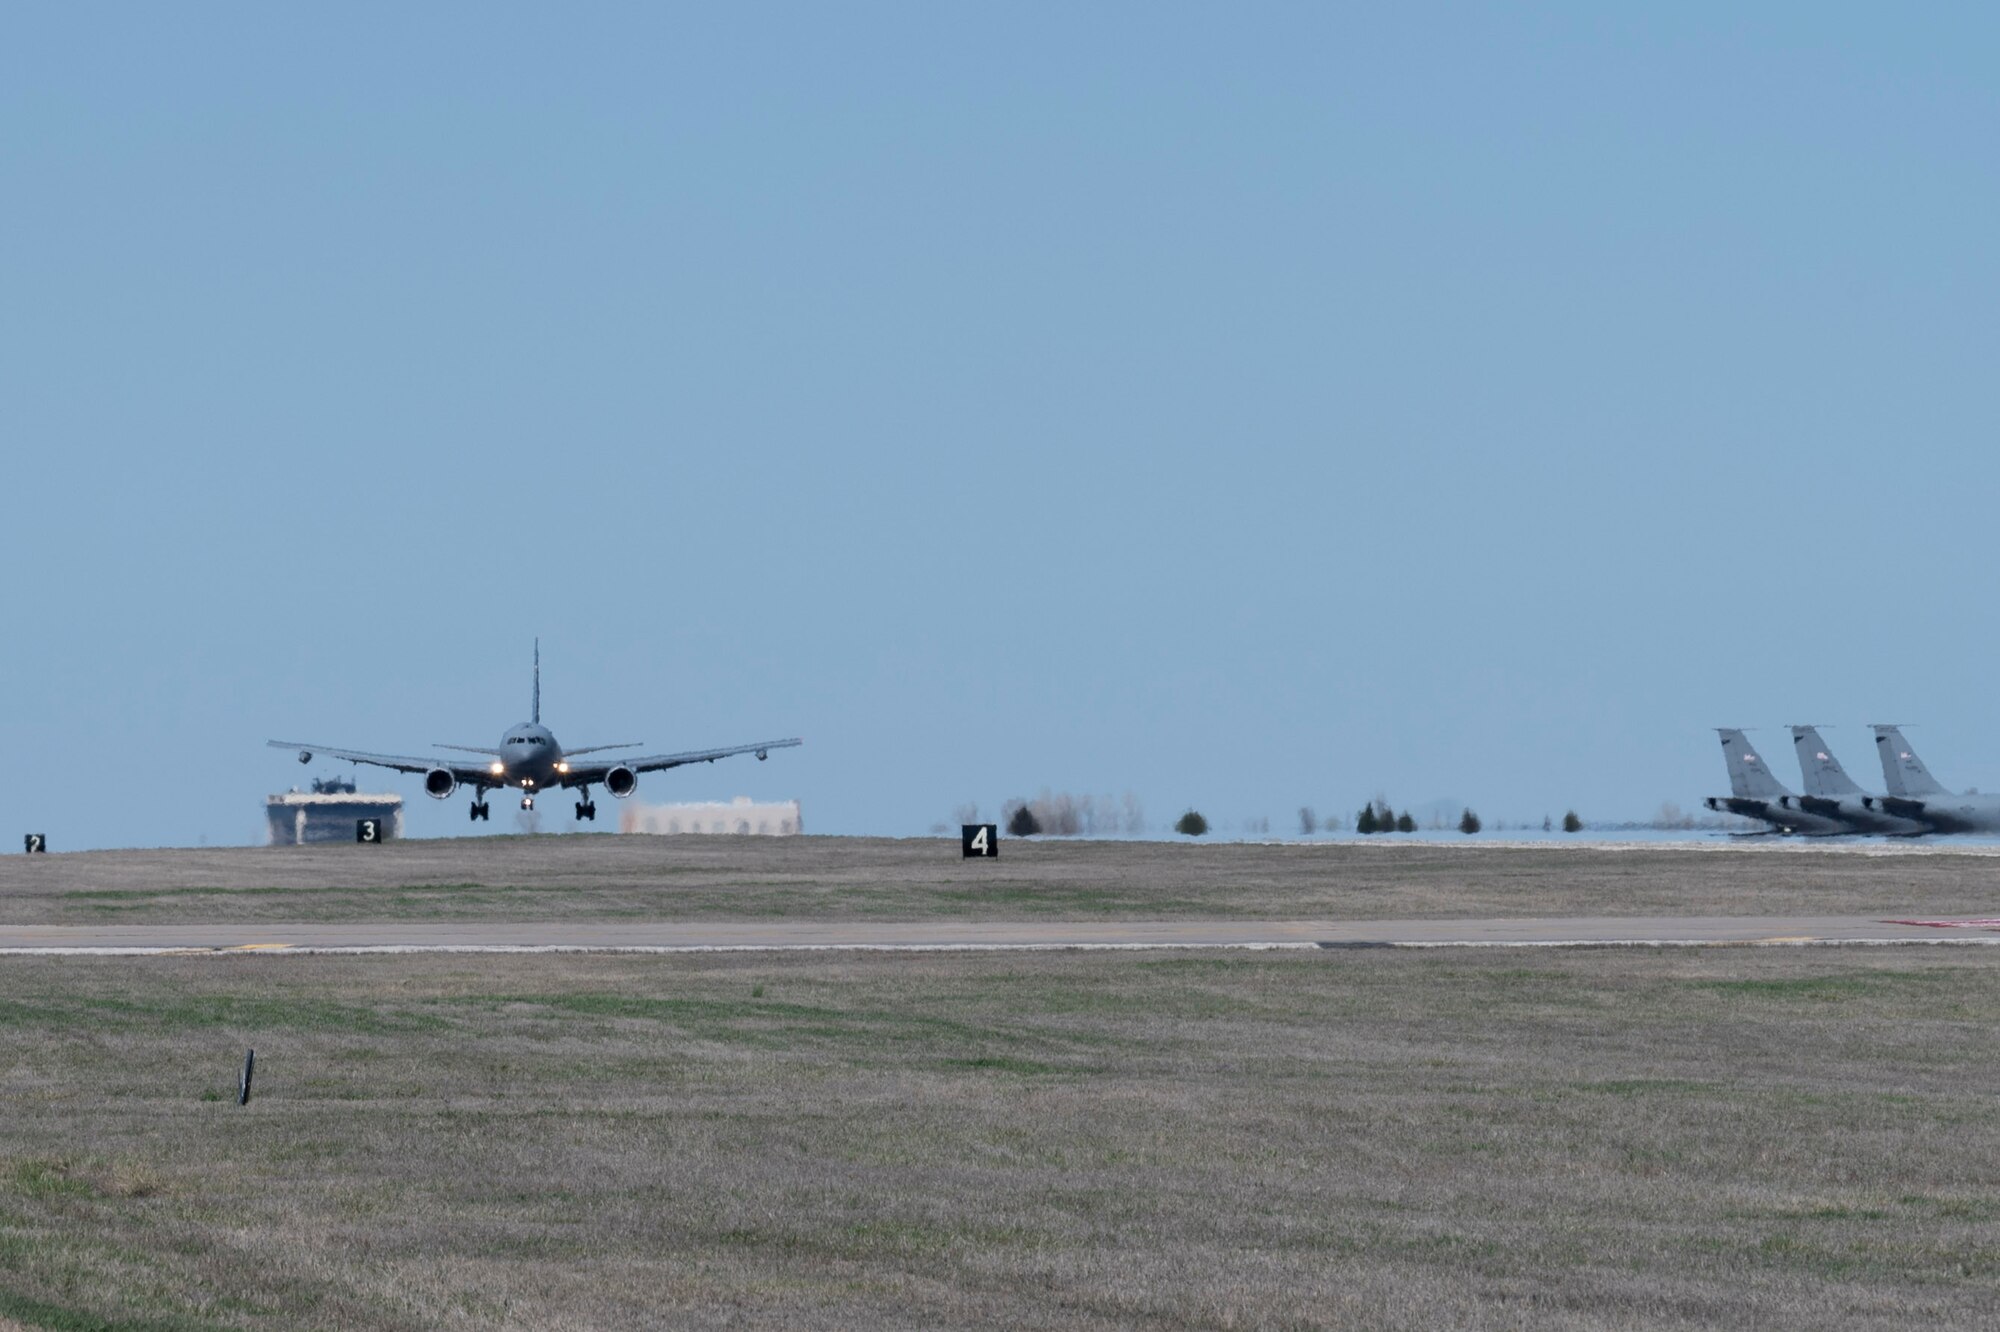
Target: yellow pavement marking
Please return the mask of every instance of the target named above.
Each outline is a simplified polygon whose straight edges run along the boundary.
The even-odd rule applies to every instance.
[[[261,951],[284,950],[294,946],[288,943],[256,943],[232,946],[228,951]]]

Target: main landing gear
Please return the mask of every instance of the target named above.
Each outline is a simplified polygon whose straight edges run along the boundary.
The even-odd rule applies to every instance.
[[[469,820],[474,821],[490,821],[490,806],[482,799],[476,799],[469,807]]]
[[[596,809],[594,802],[588,801],[579,801],[575,807],[575,817],[579,820],[595,821]]]
[[[534,797],[531,795],[525,795],[521,801],[521,809],[525,811],[532,811],[534,808]]]

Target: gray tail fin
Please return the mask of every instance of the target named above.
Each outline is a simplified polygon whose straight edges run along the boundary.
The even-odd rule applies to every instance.
[[[534,645],[534,666],[533,689],[531,711],[531,723],[539,725],[540,688],[539,665],[539,640],[537,636]]]
[[[1873,725],[1887,793],[1892,796],[1910,798],[1948,794],[1946,790],[1932,775],[1904,738],[1898,725]]]
[[[1833,798],[1863,794],[1862,789],[1850,778],[1837,758],[1832,755],[1815,726],[1792,726],[1791,730],[1802,775],[1804,792],[1808,796]]]
[[[1791,794],[1776,778],[1739,728],[1718,728],[1730,780],[1732,796],[1741,799],[1768,800]]]

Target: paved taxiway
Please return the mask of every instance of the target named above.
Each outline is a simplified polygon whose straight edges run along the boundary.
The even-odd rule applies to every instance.
[[[1700,916],[1696,917],[1598,917],[1313,921],[1145,920],[1089,922],[756,922],[281,923],[0,926],[0,953],[150,954],[192,951],[340,952],[842,950],[999,950],[1145,948],[1190,949],[1231,948],[1710,946],[2000,943],[2000,919],[1888,920],[1870,917]]]

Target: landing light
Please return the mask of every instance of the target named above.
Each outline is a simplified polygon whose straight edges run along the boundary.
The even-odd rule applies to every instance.
[[[495,761],[489,767],[490,772],[496,775],[501,775],[504,771],[504,766],[501,762]]]
[[[567,774],[570,770],[570,765],[566,762],[559,762],[556,766],[556,772],[563,774]]]

